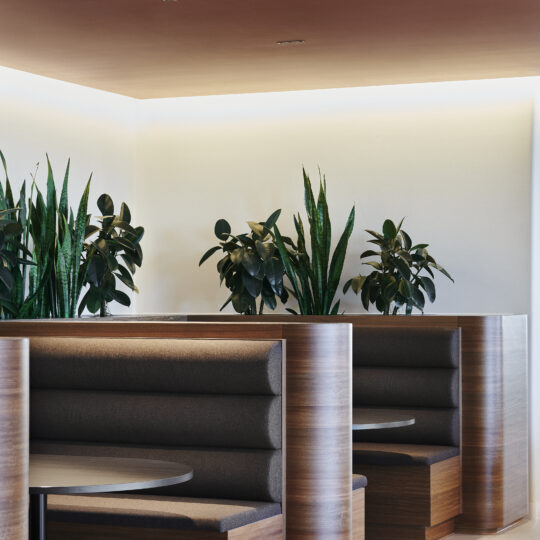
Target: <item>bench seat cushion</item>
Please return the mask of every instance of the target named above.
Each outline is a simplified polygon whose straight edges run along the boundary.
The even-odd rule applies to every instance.
[[[380,443],[364,442],[353,442],[353,463],[358,464],[405,465],[413,464],[430,465],[459,455],[459,447],[451,446],[443,446],[415,444]]]
[[[364,475],[358,474],[353,474],[352,483],[352,487],[353,491],[358,489],[362,489],[366,487],[368,485],[368,481],[366,477]]]
[[[48,500],[48,521],[120,526],[129,526],[153,528],[189,530],[209,530],[223,532],[274,516],[281,514],[281,504],[273,503],[219,499],[186,498],[125,494],[108,494],[106,495],[49,495]]]

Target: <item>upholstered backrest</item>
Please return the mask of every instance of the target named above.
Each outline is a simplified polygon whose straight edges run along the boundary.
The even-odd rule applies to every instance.
[[[354,441],[386,442],[456,446],[460,445],[460,329],[442,328],[356,327],[353,336],[353,406],[397,409],[415,417],[415,425],[391,429],[358,431],[353,434]]]
[[[31,413],[30,418],[31,448],[33,452],[140,457],[186,462],[194,467],[193,481],[151,492],[196,497],[281,501],[281,383],[282,351],[281,342],[262,340],[108,338],[31,338],[30,347]]]

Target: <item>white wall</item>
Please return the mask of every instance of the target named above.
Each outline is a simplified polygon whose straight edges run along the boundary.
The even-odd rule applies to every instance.
[[[437,279],[438,299],[426,312],[528,312],[529,304],[530,181],[532,101],[531,80],[500,80],[285,93],[224,96],[143,101],[139,105],[137,188],[137,215],[143,216],[148,232],[145,244],[145,263],[139,277],[141,293],[137,306],[139,312],[213,312],[225,301],[228,291],[219,288],[216,269],[217,255],[198,270],[197,262],[204,251],[216,243],[212,228],[218,217],[229,219],[235,232],[248,231],[245,221],[265,219],[275,208],[283,208],[279,228],[293,234],[292,214],[303,206],[301,169],[303,163],[315,178],[318,164],[326,174],[335,235],[340,233],[351,205],[356,204],[357,218],[343,277],[351,277],[360,271],[359,254],[367,248],[364,228],[380,229],[384,219],[406,217],[405,228],[416,241],[431,243],[433,255],[455,276],[455,286],[442,276]],[[349,292],[342,305],[348,313],[362,311],[359,299]]]
[[[93,173],[88,210],[95,215],[100,215],[95,202],[101,193],[108,192],[119,205],[123,201],[134,204],[135,134],[136,101],[120,96],[0,67],[0,148],[6,157],[10,179],[14,190],[18,191],[24,179],[31,182],[30,173],[35,172],[36,162],[40,163],[37,179],[40,189],[44,190],[47,174],[46,153],[49,154],[58,190],[60,190],[67,161],[71,157],[69,193],[71,205],[75,212],[89,176]],[[126,311],[121,306],[115,307],[116,312]],[[4,173],[0,169],[0,177],[3,183]]]

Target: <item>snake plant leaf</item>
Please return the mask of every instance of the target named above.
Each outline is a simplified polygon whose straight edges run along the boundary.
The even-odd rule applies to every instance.
[[[353,206],[347,220],[345,228],[337,245],[334,251],[330,265],[326,297],[324,301],[324,309],[326,313],[329,309],[338,287],[341,276],[349,240],[354,227],[355,213],[355,209]]]
[[[339,311],[340,301],[339,299],[334,305],[331,310],[330,313],[330,315],[337,315]]]
[[[68,204],[68,186],[70,166],[70,159],[68,159],[61,193],[58,209],[59,218],[61,222],[60,216],[63,216],[66,222],[68,221],[68,213],[69,209]]]
[[[216,222],[214,230],[216,237],[221,240],[226,240],[231,232],[231,228],[228,222],[223,219],[221,219]]]
[[[281,213],[281,209],[278,209],[271,214],[264,224],[264,225],[269,231],[272,230],[278,219]]]

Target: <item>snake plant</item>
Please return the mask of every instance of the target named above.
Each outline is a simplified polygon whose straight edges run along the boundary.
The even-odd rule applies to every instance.
[[[349,239],[354,226],[355,210],[354,205],[347,219],[344,230],[333,253],[331,253],[331,223],[326,195],[326,178],[321,178],[318,198],[315,200],[309,176],[303,168],[305,205],[309,226],[310,248],[311,256],[308,252],[304,227],[300,214],[293,217],[297,235],[296,245],[281,234],[278,227],[274,226],[277,247],[284,265],[286,274],[292,286],[291,292],[298,303],[298,311],[288,308],[287,310],[293,314],[312,315],[333,315],[339,312],[340,300],[334,301],[341,276]]]

